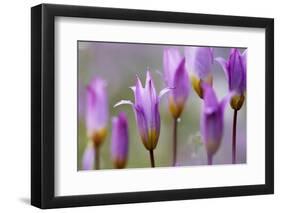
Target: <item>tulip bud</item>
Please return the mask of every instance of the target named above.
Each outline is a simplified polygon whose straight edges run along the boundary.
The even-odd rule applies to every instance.
[[[239,50],[235,48],[232,48],[228,60],[226,60],[222,58],[216,58],[216,59],[223,69],[228,82],[228,87],[229,91],[234,93],[234,95],[231,100],[230,104],[233,109],[236,110],[240,110],[244,102],[245,96],[244,96],[246,88],[246,64],[247,52],[246,50],[241,54]]]
[[[203,98],[204,102],[201,117],[201,133],[203,141],[205,144],[207,152],[208,157],[211,157],[216,153],[220,146],[222,139],[223,135],[224,123],[224,112],[225,104],[228,100],[229,98],[228,97],[224,98],[221,102],[218,102],[216,95],[212,87],[207,84],[203,85],[204,92],[204,96]]]
[[[174,48],[164,49],[163,64],[166,87],[173,88],[170,93],[169,96],[169,109],[172,115],[175,119],[179,118],[184,108],[185,104],[186,101],[189,95],[189,78],[188,74],[186,70],[185,62],[185,58],[180,56],[180,54],[178,50]]]
[[[186,48],[185,49],[185,54],[187,67],[191,74],[191,80],[193,88],[197,94],[200,98],[203,98],[203,87],[202,89],[203,84],[208,84],[212,86],[213,79],[211,71],[214,59],[213,54],[213,48],[205,47],[188,47]]]
[[[128,129],[127,117],[126,117],[125,113],[121,113],[117,116],[119,117],[114,117],[112,120],[112,136],[111,143],[112,141],[111,148],[112,158],[115,168],[116,168],[120,169],[125,167],[127,159],[128,153],[128,144],[129,140]]]
[[[105,81],[99,78],[96,78],[91,81],[87,88],[87,102],[86,117],[86,121],[87,133],[89,138],[93,143],[95,147],[98,147],[104,140],[107,134],[107,130],[108,110],[108,103],[106,89],[106,85]]]

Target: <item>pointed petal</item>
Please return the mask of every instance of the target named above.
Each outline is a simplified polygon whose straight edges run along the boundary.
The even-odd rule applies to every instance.
[[[175,74],[174,81],[175,89],[174,89],[171,91],[173,96],[176,103],[180,104],[184,104],[189,94],[189,78],[186,70],[185,63],[185,58],[183,58],[180,63],[177,69]]]
[[[204,112],[208,114],[212,113],[218,108],[218,104],[219,104],[215,93],[212,87],[207,84],[203,84],[204,95],[203,100],[204,98]]]
[[[185,47],[185,54],[187,69],[190,72],[196,74],[194,67],[195,59],[196,51],[196,47]]]
[[[136,87],[134,86],[130,86],[132,87],[128,87],[135,93],[136,89]]]
[[[166,48],[165,50],[164,48],[163,60],[163,64],[165,79],[166,85],[170,87],[173,87],[173,81],[174,75],[182,57],[181,56],[179,50],[175,48]]]
[[[145,98],[149,98],[152,102],[151,103],[155,102],[156,98],[156,91],[155,86],[153,80],[149,71],[147,71],[146,81],[145,90],[145,97],[143,97],[144,100],[148,100]]]
[[[88,134],[92,134],[95,131],[106,127],[108,118],[108,103],[106,87],[106,82],[102,79],[97,77],[93,79],[87,87],[86,96],[87,94],[86,100],[87,104],[86,109],[86,123]]]
[[[134,106],[134,104],[129,100],[122,100],[120,101],[114,105],[114,108],[119,106],[122,105],[130,105]]]
[[[148,124],[148,128],[151,128],[149,127],[153,126],[154,120],[154,107],[156,103],[158,100],[155,87],[152,79],[149,72],[147,72],[146,86],[145,89],[143,97],[143,102],[141,106],[144,112],[146,120],[147,120]]]
[[[213,63],[214,59],[213,58],[213,51],[211,48],[207,47],[188,47],[185,52],[187,63],[188,69],[198,77],[203,80],[209,76],[211,71],[211,67]]]
[[[137,76],[137,80],[135,88],[135,105],[139,105],[142,106],[144,101],[144,88],[143,88],[140,80]]]
[[[153,128],[155,128],[155,132],[157,136],[155,139],[157,140],[156,143],[154,143],[156,147],[156,144],[158,140],[158,138],[160,134],[160,127],[161,123],[159,109],[159,103],[156,103],[154,107],[155,107],[154,112],[155,112],[154,116],[155,116],[154,120],[155,122]]]
[[[147,71],[146,86],[145,85],[146,94],[149,98],[150,95],[150,99],[152,100],[152,103],[155,102],[156,98],[156,91],[154,83],[149,71]]]
[[[174,89],[172,88],[167,88],[169,87],[162,89],[160,92],[158,97],[159,99],[159,101],[162,97],[164,95]]]
[[[229,58],[229,74],[230,88],[231,92],[233,90],[239,92],[240,92],[241,88],[240,88],[243,81],[244,70],[244,66],[241,55],[238,49],[234,48],[231,50],[231,54]]]
[[[148,142],[148,131],[147,120],[145,116],[144,110],[140,107],[139,106],[135,106],[135,111],[137,124],[140,134],[141,137],[144,143],[147,142]]]
[[[152,78],[149,70],[147,70],[146,75],[145,89],[146,87],[147,89]]]

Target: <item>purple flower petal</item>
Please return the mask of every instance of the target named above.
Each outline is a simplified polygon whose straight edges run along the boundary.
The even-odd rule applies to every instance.
[[[139,78],[137,76],[137,81],[135,86],[130,88],[134,91],[135,101],[134,105],[132,102],[122,100],[114,106],[118,106],[122,104],[128,104],[132,105],[135,112],[136,121],[141,138],[144,145],[148,150],[153,150],[156,146],[158,141],[160,129],[160,124],[159,101],[160,96],[157,96],[155,87],[151,76],[149,71],[147,71],[145,87],[143,87]],[[162,91],[161,96],[168,91],[167,87],[166,89]]]
[[[143,88],[140,80],[137,76],[137,81],[135,87],[135,105],[140,106],[141,106],[144,101],[144,88]]]
[[[92,145],[92,143],[89,143],[84,152],[82,162],[82,169],[85,170],[91,170],[93,169],[94,161],[94,149]]]
[[[149,133],[148,122],[145,115],[143,108],[139,107],[140,106],[135,106],[135,115],[139,132],[143,142],[145,145],[148,144],[149,141],[149,137],[148,139]],[[146,145],[148,146],[146,148],[150,146]]]
[[[218,104],[219,104],[215,93],[212,87],[207,84],[203,84],[204,95],[203,100],[204,98],[204,112],[208,114],[213,113],[218,108]]]
[[[215,154],[220,146],[223,134],[224,110],[226,104],[229,100],[229,95],[220,102],[218,102],[214,91],[213,88],[206,84],[205,84],[203,88],[204,90],[204,102],[201,116],[201,120],[200,124],[202,139],[206,146],[208,156],[211,156]]]
[[[122,168],[125,166],[128,154],[128,146],[129,140],[128,127],[127,118],[125,114],[126,113],[121,112],[118,117],[114,117],[112,120],[112,140],[111,148],[112,158],[116,168]]]
[[[242,58],[244,70],[243,68],[244,72],[243,73],[243,78],[240,88],[241,86],[241,90],[244,91],[246,90],[246,80],[247,64],[247,48],[242,54]]]
[[[243,83],[244,67],[244,63],[240,53],[238,49],[232,49],[231,52],[228,63],[229,75],[230,83],[229,87],[230,91],[234,91],[241,92],[240,90],[242,89],[240,87]]]
[[[180,56],[180,54],[178,50],[174,48],[164,49],[163,61],[165,80],[167,88],[168,87],[173,88],[171,91],[169,101],[169,108],[173,116],[177,118],[181,115],[184,106],[189,94],[189,79],[185,64],[185,58]]]
[[[122,100],[120,101],[114,105],[114,108],[121,105],[132,105],[133,106],[134,105],[131,101],[127,100]]]
[[[162,89],[159,93],[158,98],[158,103],[162,97],[163,96],[169,92],[173,89],[175,88],[166,88]]]
[[[163,63],[164,73],[166,84],[169,87],[174,87],[174,79],[175,73],[178,67],[180,62],[182,59],[178,50],[179,49],[173,48],[168,48],[164,49],[163,59]]]
[[[91,81],[87,88],[87,97],[86,120],[86,124],[89,137],[90,136],[91,136],[102,129],[106,128],[108,119],[108,104],[106,88],[106,82],[100,78],[96,78]]]
[[[189,93],[189,79],[188,75],[186,71],[185,64],[185,59],[183,58],[180,63],[176,70],[174,78],[174,83],[172,84],[176,87],[175,88],[171,90],[171,95],[173,95],[173,98],[177,105],[178,104],[184,104],[186,101],[188,97]]]
[[[188,70],[191,72],[200,79],[204,80],[210,75],[212,66],[214,61],[213,53],[213,49],[208,47],[186,47],[185,49],[185,53],[187,65]]]
[[[220,58],[216,59],[219,63],[223,69],[225,73],[228,80],[228,84],[229,90],[235,92],[239,95],[243,95],[244,92],[246,88],[246,67],[247,53],[246,49],[242,55],[237,48],[232,48],[230,52],[230,54],[228,59],[226,62],[225,60]]]

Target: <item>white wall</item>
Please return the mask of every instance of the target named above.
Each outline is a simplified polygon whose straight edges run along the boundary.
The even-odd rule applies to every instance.
[[[1,95],[0,114],[1,133],[0,160],[1,169],[0,178],[0,212],[6,212],[18,211],[25,212],[38,212],[39,210],[33,207],[29,206],[30,186],[30,7],[42,2],[34,0],[24,1],[11,1],[1,1],[0,23],[1,28],[0,35],[1,39],[0,50],[0,91]],[[44,0],[45,3],[75,4],[99,6],[178,11],[217,14],[269,17],[275,18],[275,71],[275,95],[275,128],[276,132],[275,139],[275,169],[276,173],[275,178],[275,195],[274,195],[228,198],[152,203],[79,208],[52,210],[58,212],[90,212],[94,211],[105,212],[124,212],[141,211],[168,212],[172,211],[183,212],[226,212],[230,213],[235,212],[252,212],[256,211],[265,212],[277,212],[280,206],[281,190],[281,170],[280,166],[281,158],[281,132],[279,128],[281,125],[280,121],[281,98],[278,94],[281,89],[280,83],[281,79],[281,75],[279,71],[281,67],[280,61],[281,51],[280,39],[281,35],[281,18],[280,7],[277,1],[270,0],[258,2],[241,0],[231,1],[220,0],[204,1],[200,0],[190,1],[186,0],[158,1],[146,0],[138,1],[127,0],[119,1],[109,0],[105,1],[83,0],[78,1],[70,0],[68,1],[64,0],[50,1]]]

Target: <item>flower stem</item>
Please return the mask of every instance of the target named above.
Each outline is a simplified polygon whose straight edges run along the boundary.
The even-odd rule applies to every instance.
[[[149,150],[150,155],[151,167],[155,167],[155,163],[153,150]]]
[[[173,131],[173,166],[177,165],[176,164],[177,156],[177,125],[178,121],[177,123],[177,118],[174,118]]]
[[[207,159],[208,157],[208,165],[212,165],[213,163],[213,156],[208,154]]]
[[[236,110],[234,110],[233,121],[232,139],[232,164],[236,164],[236,133],[237,119],[237,115],[238,111]]]
[[[95,156],[94,168],[95,170],[99,170],[100,168],[100,151],[99,146],[95,146],[94,150]]]

